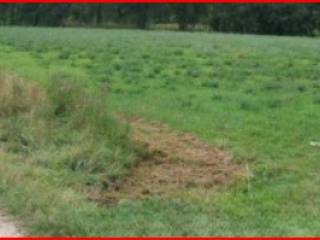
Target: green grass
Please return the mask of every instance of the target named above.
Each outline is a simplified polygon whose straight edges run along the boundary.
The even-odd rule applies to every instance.
[[[44,169],[37,164],[22,164],[17,156],[1,157],[1,167],[5,169],[1,175],[1,198],[8,208],[23,219],[35,234],[110,235],[319,235],[320,231],[319,148],[309,146],[309,141],[320,141],[320,94],[320,73],[319,38],[281,37],[207,33],[185,33],[156,31],[35,28],[0,27],[0,66],[29,80],[49,86],[55,76],[68,75],[80,82],[86,82],[91,89],[105,87],[109,110],[163,122],[180,131],[193,133],[209,143],[215,144],[232,154],[233,160],[249,167],[253,174],[249,182],[205,199],[192,198],[182,200],[168,199],[127,200],[115,207],[100,207],[86,200],[86,196],[73,185],[64,184],[65,179],[56,182],[53,176],[64,171],[53,171],[51,167]],[[16,177],[23,181],[15,181]],[[33,194],[40,195],[36,199]],[[13,172],[21,173],[16,176]]]

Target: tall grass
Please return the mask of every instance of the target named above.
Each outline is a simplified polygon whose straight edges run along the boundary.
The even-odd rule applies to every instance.
[[[47,87],[41,87],[27,82],[15,76],[2,73],[0,79],[0,94],[1,104],[0,111],[2,131],[0,133],[4,148],[8,151],[25,152],[35,164],[53,166],[60,168],[83,172],[95,177],[116,178],[125,173],[130,167],[133,161],[133,152],[127,137],[128,128],[119,124],[110,116],[103,89],[90,90],[82,83],[70,78],[55,76]],[[39,153],[46,154],[45,158],[33,157]],[[58,156],[53,154],[59,152]]]

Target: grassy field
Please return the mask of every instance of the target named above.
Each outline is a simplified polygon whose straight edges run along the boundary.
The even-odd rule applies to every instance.
[[[55,91],[52,83],[71,78],[80,83],[80,89],[103,90],[107,99],[107,111],[132,116],[138,116],[150,121],[159,121],[180,132],[189,132],[231,154],[234,161],[247,167],[251,173],[247,180],[223,192],[208,194],[205,198],[193,196],[184,199],[160,198],[155,197],[143,200],[122,200],[117,206],[103,207],[87,200],[82,187],[89,178],[94,182],[101,172],[93,171],[90,164],[83,170],[66,168],[63,161],[73,147],[83,143],[82,136],[75,135],[69,125],[59,125],[54,138],[28,156],[28,161],[15,152],[1,152],[0,199],[11,212],[26,222],[26,226],[32,234],[71,235],[320,235],[320,195],[319,186],[320,148],[310,146],[310,141],[320,141],[320,39],[314,38],[284,37],[207,33],[185,33],[157,31],[35,28],[0,27],[0,61],[1,71],[10,72],[48,89],[48,94]],[[129,147],[124,133],[109,135],[106,145],[101,144],[102,158],[113,156],[113,162],[98,166],[99,170],[109,169],[109,164],[115,164],[110,173],[120,177],[134,160],[134,151]],[[60,146],[65,134],[68,145],[64,148]],[[123,154],[119,157],[117,149],[120,145]],[[100,138],[98,134],[92,137],[93,142]],[[117,141],[116,147],[112,147],[111,141]],[[52,97],[52,104],[56,104],[57,98]],[[85,120],[85,125],[90,125],[90,120]],[[82,154],[95,152],[91,149]],[[120,132],[127,131],[119,126]]]

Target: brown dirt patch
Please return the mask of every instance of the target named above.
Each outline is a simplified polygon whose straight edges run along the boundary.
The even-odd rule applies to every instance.
[[[112,201],[124,198],[141,198],[149,196],[170,196],[196,189],[201,189],[216,190],[231,183],[239,176],[244,176],[244,172],[242,168],[231,161],[230,157],[224,152],[211,145],[207,144],[190,134],[180,134],[160,124],[151,124],[139,119],[130,119],[128,121],[132,127],[131,138],[142,150],[141,158],[137,164],[123,181],[111,184],[106,190],[99,194],[99,199],[106,203]]]

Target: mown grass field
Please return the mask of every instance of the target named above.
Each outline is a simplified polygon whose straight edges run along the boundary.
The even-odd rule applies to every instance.
[[[284,37],[207,33],[185,33],[157,31],[42,28],[0,27],[0,64],[2,71],[12,72],[31,82],[46,86],[55,81],[71,78],[84,84],[83,88],[104,90],[107,101],[108,111],[160,122],[178,131],[193,133],[201,139],[222,149],[232,155],[232,160],[246,167],[251,173],[247,180],[224,191],[203,196],[191,195],[184,199],[162,198],[153,197],[143,200],[122,200],[117,206],[103,207],[87,200],[82,188],[82,181],[90,180],[94,183],[100,171],[68,169],[56,154],[62,149],[46,145],[28,158],[32,159],[26,162],[22,156],[15,153],[1,154],[0,197],[3,204],[15,215],[23,220],[32,234],[69,235],[320,235],[320,229],[320,161],[320,148],[310,146],[310,141],[320,141],[320,38]],[[123,154],[120,158],[112,146],[105,156],[123,160],[120,165],[113,165],[112,174],[120,176],[134,155],[124,139],[115,135],[108,138],[117,140],[123,148]],[[59,128],[54,135],[58,146],[67,132],[67,142],[74,144],[82,140],[71,132]],[[71,150],[67,148],[61,154],[68,154]],[[99,165],[99,170],[109,167]]]

